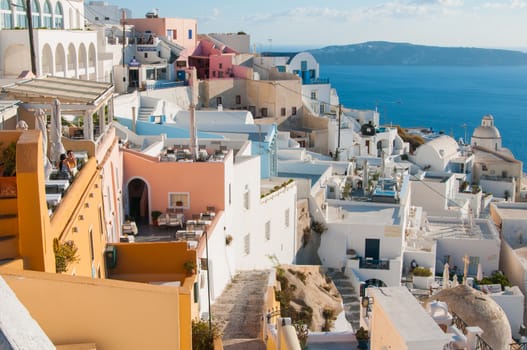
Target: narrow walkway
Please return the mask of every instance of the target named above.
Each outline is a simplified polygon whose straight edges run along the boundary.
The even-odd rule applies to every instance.
[[[244,349],[255,350],[265,349],[265,345],[262,339],[262,332],[264,300],[264,295],[268,281],[269,271],[256,271],[243,271],[236,275],[231,283],[224,291],[220,297],[216,299],[212,307],[212,318],[214,322],[217,322],[223,333],[222,339],[225,350],[242,350]]]
[[[360,302],[359,297],[351,283],[348,278],[344,273],[337,269],[328,268],[326,273],[333,281],[343,300],[343,304],[346,318],[351,325],[354,331],[360,328]]]

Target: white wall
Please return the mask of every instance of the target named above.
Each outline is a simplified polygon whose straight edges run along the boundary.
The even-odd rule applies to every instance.
[[[505,287],[505,292],[498,294],[491,294],[490,296],[503,310],[507,316],[511,327],[512,336],[518,340],[521,336],[519,332],[520,327],[523,323],[524,315],[524,296],[521,292],[518,287],[514,286],[515,287]]]
[[[509,191],[509,200],[512,201],[516,196],[516,187],[514,181],[501,181],[497,180],[497,181],[486,179],[480,179],[480,184],[482,188],[485,192],[490,192],[496,197],[501,198],[505,198],[505,191]]]
[[[292,184],[263,200],[260,197],[260,162],[259,157],[237,157],[234,167],[232,187],[231,218],[228,230],[233,236],[233,248],[235,252],[234,262],[237,270],[247,270],[258,268],[273,267],[274,261],[268,256],[275,255],[281,263],[289,263],[293,262],[295,254],[294,250],[296,229],[296,184]],[[265,224],[267,220],[271,222],[270,240],[265,239]],[[244,205],[244,194],[248,190],[249,194],[249,210]],[[289,227],[285,226],[285,210],[289,208]],[[248,234],[250,245],[248,255],[245,250],[245,241]]]
[[[499,269],[500,242],[498,238],[494,239],[463,239],[459,238],[445,239],[442,238],[437,240],[437,261],[442,263],[444,255],[450,255],[450,267],[458,266],[458,274],[463,274],[464,265],[463,260],[465,254],[469,256],[479,256],[484,276],[490,276],[492,272]]]

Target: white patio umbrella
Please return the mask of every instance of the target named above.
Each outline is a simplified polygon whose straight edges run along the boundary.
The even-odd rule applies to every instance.
[[[449,272],[449,264],[447,263],[444,264],[443,279],[443,284],[442,288],[444,289],[449,288],[450,279]]]
[[[454,275],[452,283],[452,286],[453,288],[458,286],[459,284],[458,275]]]
[[[481,263],[478,263],[476,278],[479,281],[481,281],[483,277],[483,274],[482,267]]]
[[[36,120],[35,124],[37,129],[41,131],[42,135],[43,164],[44,166],[45,178],[47,179],[52,170],[52,166],[47,154],[48,144],[47,120],[45,112],[41,109],[37,109],[34,114]]]
[[[61,112],[60,103],[59,99],[55,99],[53,103],[52,114],[51,118],[50,139],[51,142],[50,157],[52,161],[57,163],[60,159],[60,155],[65,153],[65,150],[61,140],[62,134]]]

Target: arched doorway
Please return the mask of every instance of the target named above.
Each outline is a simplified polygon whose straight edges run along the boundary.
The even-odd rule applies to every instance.
[[[149,216],[148,197],[149,199],[148,190],[148,186],[142,179],[136,178],[129,182],[128,187],[128,191],[129,211],[128,215],[133,218],[136,222],[140,222],[148,224]]]

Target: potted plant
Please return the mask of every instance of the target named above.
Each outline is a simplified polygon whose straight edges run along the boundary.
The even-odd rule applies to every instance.
[[[1,152],[0,157],[0,165],[2,165],[2,172],[0,176],[8,177],[15,176],[16,172],[16,142],[12,142],[6,146]],[[0,146],[2,145],[0,142]]]
[[[158,219],[161,214],[162,214],[161,211],[155,210],[154,209],[151,213],[152,221],[153,225],[158,226]]]
[[[369,334],[368,330],[364,329],[365,328],[361,326],[357,331],[355,334],[355,336],[358,342],[358,348],[361,349],[367,349],[368,347]]]
[[[192,260],[188,260],[184,262],[183,266],[186,271],[188,276],[195,274],[196,264],[196,262]]]
[[[428,268],[417,266],[412,270],[413,280],[413,284],[414,288],[423,289],[428,289],[433,281],[432,271]]]
[[[55,256],[56,268],[56,272],[59,273],[66,272],[71,264],[78,262],[80,259],[77,253],[78,249],[75,243],[71,240],[64,242],[60,242],[58,238],[53,238],[53,248]]]

